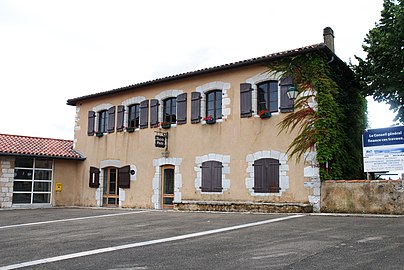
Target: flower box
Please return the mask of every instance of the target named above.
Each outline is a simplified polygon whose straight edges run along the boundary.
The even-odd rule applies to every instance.
[[[127,127],[127,132],[131,133],[135,131],[135,127]]]
[[[263,110],[259,112],[258,115],[259,117],[263,119],[270,118],[271,116],[271,112],[270,112],[267,110]]]
[[[97,132],[96,135],[98,137],[102,137],[104,135],[103,132]]]
[[[163,122],[161,122],[160,125],[161,128],[165,129],[169,129],[171,127],[171,123]]]
[[[211,120],[206,120],[206,123],[209,124],[215,124],[216,123],[216,119],[209,119]]]
[[[215,124],[216,122],[216,118],[215,118],[210,115],[207,116],[202,119],[207,123],[205,124]]]

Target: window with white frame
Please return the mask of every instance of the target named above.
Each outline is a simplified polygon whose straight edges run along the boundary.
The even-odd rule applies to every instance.
[[[177,112],[177,98],[175,97],[171,97],[164,100],[163,101],[163,120],[162,122],[173,124],[177,123],[176,122]]]
[[[271,81],[262,82],[257,85],[257,111],[258,113],[262,111],[277,112],[278,110],[278,81],[271,80]]]
[[[212,90],[214,91],[207,92],[206,95],[206,117],[210,116],[214,119],[222,119],[222,91],[220,90]]]
[[[108,124],[108,112],[107,110],[103,110],[98,112],[98,129],[97,131],[101,133],[105,133],[107,132]]]
[[[128,122],[127,127],[130,128],[139,128],[140,106],[139,104],[133,104],[127,107],[129,111],[128,114]]]
[[[51,201],[52,179],[53,175],[53,160],[51,159],[24,157],[16,157],[15,160],[13,194],[13,198],[12,200],[13,204],[49,204]]]

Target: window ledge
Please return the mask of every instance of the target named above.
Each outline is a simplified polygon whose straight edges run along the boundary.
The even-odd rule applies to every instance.
[[[220,192],[202,192],[201,190],[200,194],[205,195],[220,195],[224,194],[224,191]]]
[[[215,123],[213,124],[208,124],[211,125],[215,125],[217,123],[222,123],[223,121],[223,119],[217,119]],[[203,125],[208,125],[205,120],[202,120],[201,123]]]

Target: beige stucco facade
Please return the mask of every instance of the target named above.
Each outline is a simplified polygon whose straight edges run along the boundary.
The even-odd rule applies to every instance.
[[[288,203],[307,204],[315,202],[317,184],[305,185],[307,181],[316,181],[316,173],[306,173],[311,171],[310,164],[302,162],[298,163],[294,158],[289,158],[287,150],[296,133],[280,133],[277,126],[287,113],[276,112],[269,119],[261,119],[256,112],[256,101],[253,94],[253,117],[240,118],[240,83],[250,83],[254,86],[263,81],[280,79],[278,74],[269,72],[265,66],[253,65],[246,67],[236,68],[159,83],[81,100],[76,104],[75,149],[86,156],[85,160],[77,164],[75,178],[65,183],[63,191],[55,195],[55,205],[72,205],[101,206],[103,168],[130,165],[135,171],[135,175],[131,176],[130,187],[119,191],[119,206],[124,207],[161,209],[162,205],[161,198],[161,166],[168,164],[175,165],[174,183],[175,187],[174,202],[177,207],[185,203],[194,204],[210,202],[219,204],[225,202],[248,203]],[[187,123],[182,125],[174,125],[169,129],[154,128],[138,129],[134,132],[130,133],[125,130],[121,132],[106,133],[101,137],[87,135],[88,112],[111,106],[126,105],[132,101],[159,99],[177,95],[181,93],[188,93],[187,106]],[[201,123],[191,124],[191,92],[199,91],[203,93],[215,89],[222,90],[223,119],[212,125]],[[279,178],[281,190],[277,193],[255,194],[252,188],[253,162],[260,158],[274,158],[280,161]],[[200,163],[208,160],[217,160],[223,163],[223,192],[202,192],[200,188]],[[155,131],[168,132],[168,157],[163,148],[154,147]],[[90,166],[100,168],[101,172],[100,179],[101,184],[99,188],[92,188],[88,186]],[[202,110],[204,107],[202,98]]]

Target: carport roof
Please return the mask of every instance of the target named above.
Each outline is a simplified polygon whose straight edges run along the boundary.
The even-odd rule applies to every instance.
[[[85,156],[81,154],[77,151],[73,149],[73,141],[69,140],[46,138],[24,136],[18,135],[0,134],[0,155],[17,156],[47,157],[48,158],[63,159],[84,160]]]

